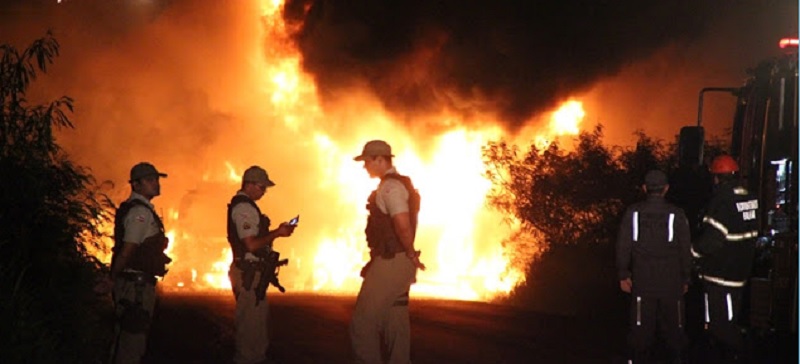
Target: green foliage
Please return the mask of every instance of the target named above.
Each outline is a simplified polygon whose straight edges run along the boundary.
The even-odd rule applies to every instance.
[[[59,45],[50,33],[20,53],[10,45],[0,45],[0,95],[2,102],[0,113],[0,292],[0,316],[3,323],[0,334],[0,362],[55,362],[64,363],[97,361],[99,351],[86,344],[97,341],[99,308],[109,306],[96,297],[92,290],[95,279],[104,267],[87,253],[83,240],[99,241],[101,235],[97,229],[106,215],[101,196],[94,191],[94,182],[88,170],[73,163],[54,140],[54,128],[73,127],[66,113],[72,110],[72,100],[65,96],[46,105],[29,105],[24,94],[39,71],[44,72],[58,53]]]
[[[642,186],[645,174],[652,169],[660,169],[671,175],[677,170],[677,146],[646,135],[639,130],[633,134],[638,138],[634,147],[607,146],[602,143],[603,127],[599,125],[590,132],[582,132],[576,139],[574,149],[565,150],[557,143],[552,143],[542,150],[532,144],[523,155],[518,147],[499,141],[488,144],[484,149],[487,176],[492,183],[488,203],[494,208],[521,222],[522,230],[515,238],[504,243],[517,263],[524,262],[527,266],[522,267],[528,272],[525,285],[514,292],[511,299],[530,304],[551,306],[542,308],[564,313],[593,312],[609,305],[618,290],[614,277],[614,241],[622,213],[627,206],[644,197]],[[706,144],[706,155],[719,154],[722,143],[718,138]],[[530,252],[544,252],[535,260]],[[599,299],[605,293],[607,300]]]
[[[520,219],[523,223],[524,228],[541,235],[546,244],[581,244],[606,242],[615,229],[616,217],[626,205],[640,196],[638,188],[646,171],[652,168],[664,168],[667,163],[667,155],[662,142],[649,138],[642,133],[638,133],[639,140],[635,148],[608,147],[602,144],[602,124],[591,131],[579,134],[574,150],[563,150],[558,143],[552,143],[542,151],[533,144],[524,156],[520,156],[517,147],[508,145],[503,142],[490,143],[485,149],[484,155],[488,164],[487,175],[492,182],[493,188],[490,193],[489,203],[494,207]]]

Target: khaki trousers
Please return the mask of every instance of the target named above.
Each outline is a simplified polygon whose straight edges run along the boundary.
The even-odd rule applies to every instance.
[[[112,363],[117,364],[140,363],[143,356],[146,350],[147,332],[141,333],[132,333],[122,330],[118,323],[115,327],[115,338],[111,353]],[[120,278],[117,278],[114,283],[113,296],[115,304],[115,309],[117,317],[121,317],[125,309],[122,303],[125,299],[129,302],[136,302],[136,283],[132,281]],[[155,289],[155,285],[148,283],[142,283],[140,299],[142,306],[149,314],[151,318],[154,310],[156,297]]]
[[[256,297],[254,289],[260,278],[260,273],[256,272],[253,285],[249,290],[245,290],[242,285],[242,270],[232,264],[229,273],[231,284],[236,301],[235,316],[235,347],[234,362],[238,364],[249,364],[262,362],[266,359],[266,355],[269,345],[268,323],[269,309],[267,297],[256,305]]]
[[[394,258],[384,259],[379,257],[373,258],[371,265],[365,275],[356,303],[350,327],[350,337],[356,363],[373,364],[382,363],[381,340],[383,336],[385,346],[389,351],[389,364],[410,364],[410,325],[407,305],[395,305],[396,301],[407,302],[405,296],[414,280],[416,269],[410,259],[404,254],[397,254]]]

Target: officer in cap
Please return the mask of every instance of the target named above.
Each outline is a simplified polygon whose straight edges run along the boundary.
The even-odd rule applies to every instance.
[[[116,338],[111,353],[111,362],[116,364],[127,363],[139,363],[146,350],[146,342],[155,303],[157,277],[163,277],[167,271],[167,265],[171,260],[164,252],[168,244],[162,220],[156,213],[151,200],[161,194],[159,179],[168,175],[159,171],[150,163],[142,162],[132,167],[129,181],[132,191],[130,197],[120,205],[115,214],[114,244],[111,268],[111,276],[113,284],[113,296],[118,320],[115,330]]]
[[[657,328],[661,332],[671,353],[671,361],[678,363],[686,359],[686,347],[688,343],[684,329],[684,303],[683,296],[687,291],[690,278],[691,262],[689,225],[683,210],[665,201],[664,196],[669,187],[667,176],[660,170],[651,170],[646,174],[643,188],[647,196],[645,200],[631,205],[624,214],[617,237],[616,250],[616,263],[621,291],[631,294],[628,344],[632,352],[632,363],[646,363],[650,358],[650,351],[655,341]]]
[[[265,295],[261,300],[256,288],[260,279],[265,279],[262,268],[275,240],[280,237],[290,237],[296,227],[286,222],[282,223],[274,230],[270,230],[270,219],[262,213],[256,202],[264,196],[269,188],[275,186],[265,170],[258,166],[252,166],[245,171],[242,177],[241,189],[234,196],[228,206],[227,217],[227,233],[233,256],[233,260],[229,272],[229,277],[236,302],[235,323],[235,345],[234,362],[238,364],[260,363],[265,361],[269,344],[268,326],[269,308]]]
[[[361,154],[353,159],[362,163],[369,176],[381,180],[377,188],[369,197],[367,207],[369,214],[365,232],[370,254],[370,261],[362,271],[363,282],[357,298],[350,326],[350,337],[356,363],[382,363],[380,336],[384,338],[388,352],[389,363],[410,364],[410,332],[408,312],[409,286],[414,282],[417,269],[426,269],[419,259],[420,253],[414,246],[420,198],[409,177],[398,174],[392,162],[393,155],[389,144],[381,140],[372,140],[365,144]]]

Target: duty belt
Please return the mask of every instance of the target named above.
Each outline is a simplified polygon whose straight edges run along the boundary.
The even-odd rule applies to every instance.
[[[128,281],[135,282],[141,282],[148,283],[152,285],[156,284],[157,280],[155,276],[140,272],[123,271],[118,274],[119,277]]]

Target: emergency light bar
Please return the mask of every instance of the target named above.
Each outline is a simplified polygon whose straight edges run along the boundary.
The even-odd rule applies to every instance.
[[[798,48],[798,38],[784,38],[780,40],[779,44],[780,48]]]

